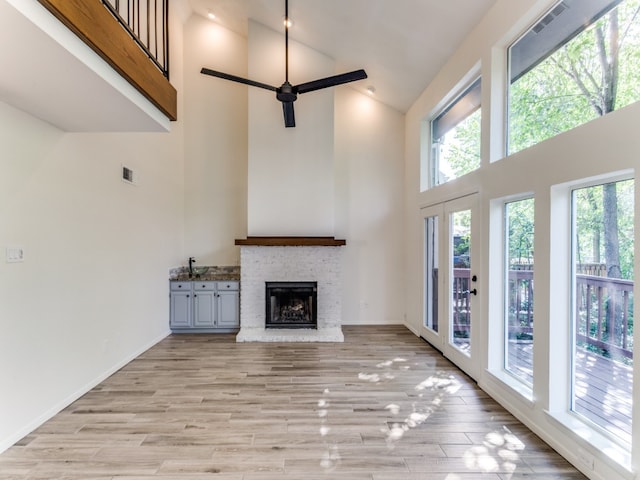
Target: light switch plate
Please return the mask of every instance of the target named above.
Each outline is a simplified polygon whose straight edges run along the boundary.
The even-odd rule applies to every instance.
[[[15,263],[24,261],[24,249],[21,247],[6,247],[6,263]]]

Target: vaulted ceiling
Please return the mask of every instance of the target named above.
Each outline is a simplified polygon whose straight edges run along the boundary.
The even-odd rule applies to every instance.
[[[377,100],[405,113],[469,33],[497,0],[290,0],[289,13],[294,22],[289,37],[335,59],[337,73],[365,68],[370,78],[349,85],[364,92],[368,86],[374,86]],[[61,28],[57,21],[35,0],[0,0],[0,39],[4,40],[0,53],[5,75],[0,78],[0,102],[5,102],[68,131],[165,131],[170,128],[168,120],[139,99],[133,88],[101,63],[91,60],[94,56],[71,32]],[[207,15],[209,11],[218,16],[214,21],[239,34],[247,35],[249,20],[254,20],[276,31],[283,31],[284,0],[172,0],[183,14]],[[82,63],[86,56],[90,63]]]
[[[289,15],[294,23],[290,30],[291,38],[327,55],[335,60],[337,73],[364,68],[370,77],[352,86],[363,91],[369,86],[374,86],[376,98],[401,112],[406,112],[469,33],[497,0],[289,0]],[[205,16],[210,12],[216,15],[216,22],[242,35],[247,35],[247,26],[249,18],[277,31],[283,31],[285,0],[187,0],[194,13]]]

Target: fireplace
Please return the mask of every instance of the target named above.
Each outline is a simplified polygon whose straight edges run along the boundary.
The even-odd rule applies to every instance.
[[[266,291],[265,300],[266,305],[265,328],[317,328],[317,282],[266,282]]]
[[[235,339],[239,342],[343,342],[342,323],[342,247],[347,242],[331,237],[248,237],[235,241],[240,247],[241,270],[240,331]],[[267,325],[271,307],[267,308],[273,295],[267,292],[267,283],[280,287],[308,288],[303,282],[312,281],[310,292],[295,292],[304,294],[302,300],[284,311],[289,325]],[[304,310],[313,314],[310,321],[299,313]]]

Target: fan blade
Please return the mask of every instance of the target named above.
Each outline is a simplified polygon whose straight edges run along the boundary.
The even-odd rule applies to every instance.
[[[206,68],[202,68],[200,73],[204,74],[236,82],[265,89],[272,91],[276,91],[276,87],[270,85],[229,74],[213,70]]]
[[[294,92],[301,94],[321,89],[355,81],[359,80],[366,79],[368,74],[362,69],[351,72],[337,75],[301,84],[294,87]]]
[[[295,121],[294,106],[293,102],[282,102],[284,118],[285,127],[295,127]]]

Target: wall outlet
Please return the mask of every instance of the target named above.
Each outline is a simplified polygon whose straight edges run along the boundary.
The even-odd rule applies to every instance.
[[[6,263],[15,263],[24,261],[24,249],[21,247],[6,247]]]

